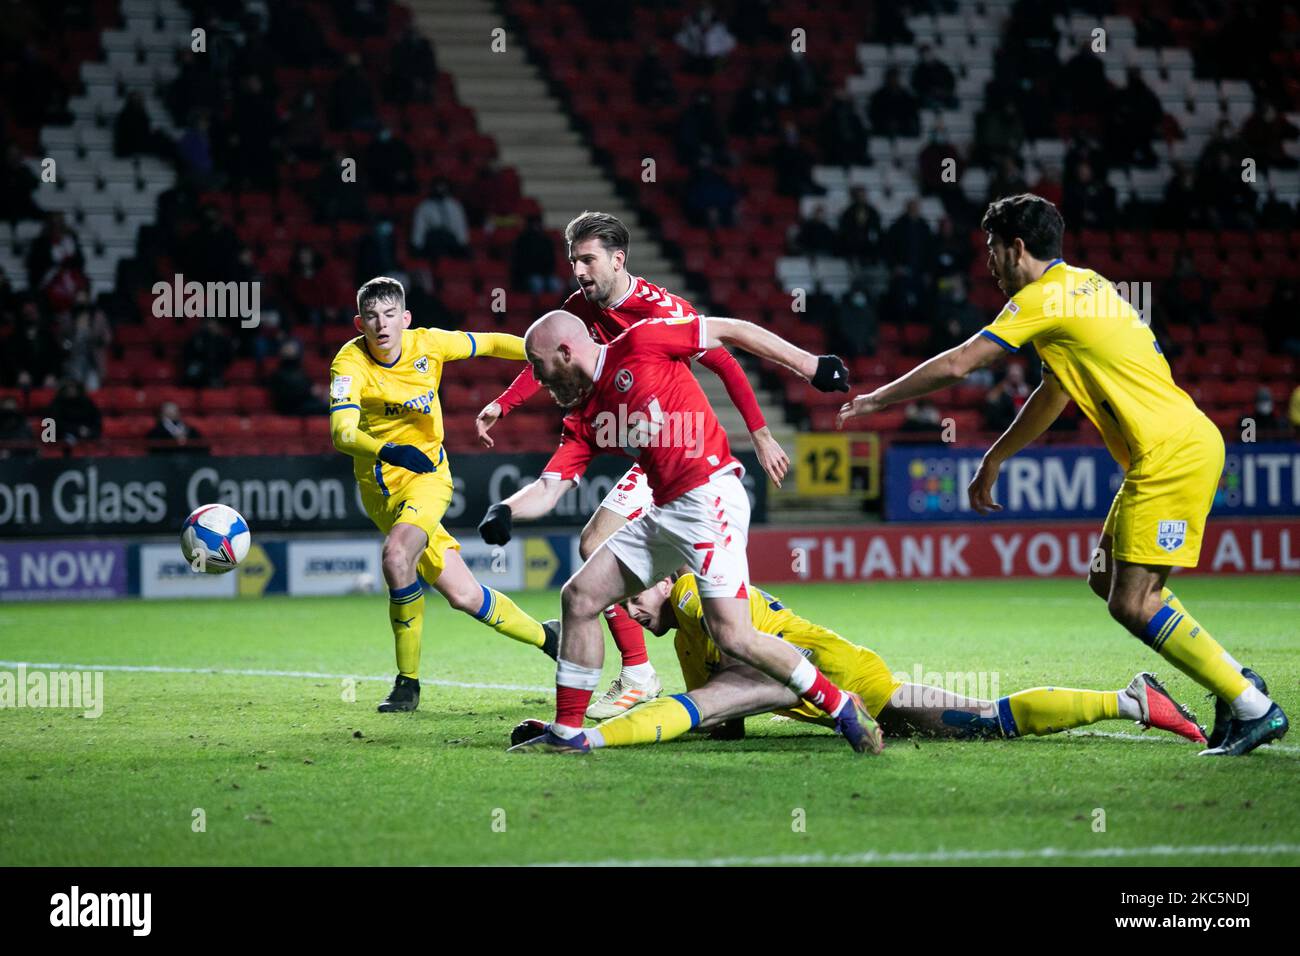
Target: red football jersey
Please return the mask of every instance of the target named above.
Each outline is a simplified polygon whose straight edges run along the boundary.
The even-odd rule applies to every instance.
[[[649,319],[686,317],[695,314],[696,309],[689,302],[640,277],[632,276],[630,288],[624,297],[605,309],[590,303],[581,290],[573,292],[561,307],[581,319],[587,326],[594,342],[608,344],[636,323]],[[724,348],[693,352],[702,365],[718,374],[751,432],[765,426],[764,417],[742,368]],[[529,367],[525,368],[497,400],[505,415],[534,395],[541,387]]]
[[[711,476],[730,467],[742,468],[731,453],[727,438],[689,365],[691,357],[704,349],[706,319],[697,317],[649,320],[634,325],[601,349],[595,371],[592,392],[585,403],[565,417],[560,445],[542,472],[544,478],[578,479],[592,458],[603,452],[622,453],[638,462],[647,475],[656,504],[663,505],[708,481]]]

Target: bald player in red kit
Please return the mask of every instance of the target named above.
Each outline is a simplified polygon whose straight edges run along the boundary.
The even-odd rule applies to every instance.
[[[524,339],[527,355],[537,377],[567,414],[560,446],[538,479],[489,509],[478,529],[487,544],[508,542],[514,518],[531,519],[547,514],[574,485],[594,455],[612,451],[636,459],[648,478],[654,497],[638,518],[623,525],[602,544],[563,588],[556,717],[541,735],[511,748],[516,752],[587,753],[592,746],[582,729],[584,713],[600,676],[604,650],[597,618],[604,609],[684,565],[695,575],[707,631],[722,652],[763,672],[834,718],[836,728],[859,754],[883,750],[882,732],[856,694],[839,689],[788,642],[755,631],[750,613],[747,554],[749,499],[740,480],[745,470],[730,452],[728,440],[688,363],[696,353],[730,344],[793,369],[822,391],[845,391],[848,371],[836,356],[814,356],[750,322],[693,315],[639,322],[607,344],[592,342],[581,319],[559,309],[535,321]]]
[[[581,319],[595,343],[607,344],[635,323],[648,319],[685,317],[696,312],[691,303],[625,270],[630,235],[622,222],[612,215],[586,211],[570,222],[565,231],[570,261],[581,290],[571,294],[561,308]],[[661,694],[661,684],[648,658],[643,630],[618,603],[605,610],[605,619],[622,657],[622,669],[604,695],[592,702],[585,716],[597,720],[608,719]],[[724,347],[699,351],[692,357],[718,375],[749,430],[760,465],[779,487],[790,461],[770,431],[744,371]],[[606,496],[581,533],[578,549],[584,561],[617,529],[641,514],[651,500],[651,489],[640,464],[633,464]],[[494,423],[534,395],[542,387],[530,369],[524,369],[506,390],[479,413],[476,423],[481,442],[488,448],[494,445],[488,432]]]

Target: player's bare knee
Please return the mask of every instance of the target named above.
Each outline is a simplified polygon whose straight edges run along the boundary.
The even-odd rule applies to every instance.
[[[1088,576],[1088,584],[1092,591],[1099,597],[1104,600],[1109,601],[1111,585],[1111,577],[1109,572],[1103,572],[1091,571]]]
[[[577,578],[571,578],[563,587],[561,593],[561,601],[562,609],[565,615],[583,618],[596,616],[604,610],[604,605],[599,604],[586,590]]]
[[[411,557],[403,543],[390,537],[385,543],[382,551],[381,562],[385,578],[390,587],[401,586],[408,582],[413,570]]]
[[[601,539],[597,530],[593,528],[593,522],[589,522],[583,529],[580,534],[579,543],[579,553],[581,558],[585,561],[592,555],[599,546]]]
[[[1142,612],[1142,601],[1131,592],[1124,592],[1114,591],[1107,597],[1107,608],[1113,619],[1136,635],[1142,635],[1146,621],[1141,620]]]

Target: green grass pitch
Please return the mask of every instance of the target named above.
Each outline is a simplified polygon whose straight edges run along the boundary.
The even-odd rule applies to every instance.
[[[1292,738],[1239,760],[1198,759],[1195,745],[1116,721],[1095,726],[1103,734],[986,742],[891,741],[883,756],[855,757],[842,740],[819,728],[755,716],[743,742],[713,742],[696,735],[664,745],[603,751],[585,758],[506,756],[508,730],[526,716],[550,717],[553,667],[539,652],[513,643],[430,600],[425,625],[422,704],[414,715],[378,715],[394,666],[382,596],[348,598],[8,605],[0,608],[0,670],[21,662],[165,668],[105,671],[103,715],[93,720],[72,709],[0,709],[0,865],[459,864],[714,862],[1209,864],[1300,864],[1300,815],[1294,786],[1300,767],[1300,739]],[[1080,581],[782,586],[771,589],[798,612],[880,652],[893,670],[996,673],[1001,694],[1041,684],[1119,689],[1140,669],[1152,669],[1208,724],[1212,709],[1199,688],[1118,628]],[[1194,577],[1175,581],[1190,611],[1242,661],[1260,669],[1293,719],[1300,715],[1299,579]],[[683,688],[669,639],[651,639],[652,657],[671,692]],[[557,592],[518,595],[522,607],[540,618],[558,614]],[[358,682],[353,703],[344,700],[344,676],[383,677]],[[244,671],[313,672],[329,676],[275,676]],[[205,830],[195,833],[195,809],[203,810]],[[618,655],[608,646],[607,679]]]

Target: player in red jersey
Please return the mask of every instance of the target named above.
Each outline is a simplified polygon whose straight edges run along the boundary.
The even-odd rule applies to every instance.
[[[584,711],[599,680],[604,650],[597,616],[611,604],[643,590],[683,563],[695,574],[708,633],[723,652],[758,669],[835,718],[837,728],[859,753],[883,749],[882,733],[857,695],[840,690],[788,643],[753,629],[748,596],[747,539],[750,503],[740,480],[744,472],[688,364],[693,354],[727,344],[790,367],[824,391],[846,390],[847,372],[838,357],[812,355],[750,322],[698,316],[643,321],[605,345],[592,342],[581,319],[563,310],[547,313],[528,330],[524,345],[535,374],[560,405],[572,410],[565,420],[560,447],[538,479],[488,510],[479,530],[487,544],[508,542],[514,517],[536,518],[548,513],[577,481],[594,455],[608,451],[629,455],[643,467],[654,496],[641,515],[610,536],[563,587],[561,648],[557,666],[557,717],[542,735],[511,748],[516,751],[580,753],[592,748],[582,729]]]
[[[569,223],[565,231],[570,260],[581,290],[570,295],[561,309],[581,318],[596,343],[608,343],[632,325],[645,319],[682,317],[696,313],[692,304],[641,278],[632,276],[625,268],[629,242],[628,229],[614,216],[597,212],[584,212]],[[590,704],[586,716],[597,721],[610,718],[659,695],[662,687],[648,658],[643,630],[620,604],[607,608],[605,618],[622,658],[622,669],[605,694]],[[743,369],[724,348],[699,352],[694,358],[718,375],[749,429],[760,465],[778,487],[787,471],[790,459],[772,436]],[[585,561],[607,537],[636,516],[652,501],[644,471],[635,463],[614,486],[580,533],[579,552]],[[479,413],[476,424],[481,442],[487,447],[494,446],[488,431],[499,418],[532,397],[542,386],[527,367],[503,393]]]

